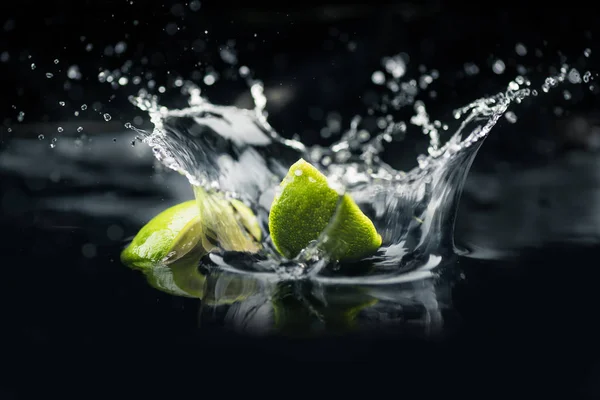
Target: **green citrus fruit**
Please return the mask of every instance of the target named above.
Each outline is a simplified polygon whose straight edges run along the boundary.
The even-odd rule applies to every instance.
[[[305,160],[301,159],[292,165],[280,186],[280,191],[273,201],[269,217],[269,229],[274,246],[284,257],[293,258],[312,241],[316,240],[325,232],[324,239],[320,245],[333,259],[342,260],[359,259],[374,252],[381,246],[382,240],[371,221],[360,209],[348,194],[341,195],[329,185],[327,178],[314,167]]]
[[[141,269],[154,267],[158,264],[170,264],[181,258],[193,250],[199,248],[205,252],[209,251],[219,244],[224,250],[245,251],[254,251],[258,250],[261,232],[256,218],[250,209],[241,201],[225,199],[221,194],[208,194],[204,193],[195,200],[188,201],[169,208],[153,218],[143,227],[121,254],[121,260],[127,265]],[[211,218],[220,220],[211,222]]]

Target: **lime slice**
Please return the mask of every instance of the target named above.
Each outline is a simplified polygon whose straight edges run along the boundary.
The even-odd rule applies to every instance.
[[[127,265],[138,268],[150,268],[163,261],[168,256],[169,260],[174,261],[188,253],[198,242],[199,209],[195,200],[191,200],[169,208],[152,218],[137,234],[132,241],[121,253],[121,260]]]
[[[258,222],[252,211],[242,201],[225,199],[221,194],[208,194],[203,192],[197,199],[185,202],[167,209],[156,216],[143,227],[121,254],[121,259],[123,263],[132,267],[144,269],[154,267],[160,264],[170,264],[181,258],[195,249],[199,248],[204,252],[208,252],[217,245],[221,245],[225,250],[244,251],[257,251],[261,234]],[[219,219],[214,221],[210,219]]]
[[[269,217],[269,229],[274,246],[284,257],[293,258],[311,242],[318,239],[326,229],[325,238],[320,245],[333,259],[340,260],[359,259],[374,252],[381,246],[382,240],[371,221],[360,209],[349,195],[345,194],[341,196],[329,185],[326,177],[305,160],[301,159],[292,165],[280,186],[280,191],[273,201]]]

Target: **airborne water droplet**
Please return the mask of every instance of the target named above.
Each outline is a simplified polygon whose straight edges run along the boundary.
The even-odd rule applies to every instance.
[[[249,75],[250,71],[248,67],[244,65],[242,66],[240,66],[239,71],[240,76],[243,77],[247,77]]]
[[[31,70],[35,70],[36,69],[36,65],[37,64],[33,63],[31,65]]]
[[[204,76],[203,81],[206,85],[210,86],[213,85],[216,81],[216,74],[212,73],[209,73]]]
[[[57,129],[58,132],[61,133],[65,130],[63,128],[59,126]]]
[[[65,106],[66,103],[64,101],[60,101],[59,104],[61,106]]]
[[[67,71],[67,77],[70,79],[79,79],[81,78],[81,74],[77,65],[73,65],[69,67]]]
[[[77,129],[77,132],[82,132],[83,131],[83,127],[79,126]]]
[[[586,84],[587,83],[590,81],[591,77],[591,73],[592,72],[588,71],[584,73],[583,80]]]
[[[106,113],[103,116],[104,120],[106,121],[110,121],[112,117],[111,116],[110,114]]]
[[[383,72],[379,71],[374,71],[376,72],[373,72],[371,79],[374,84],[379,85],[383,85],[385,82],[385,76]]]
[[[507,113],[506,111],[505,118],[511,123],[516,123],[517,121],[517,117],[514,112],[510,111],[508,111]]]
[[[25,114],[22,110],[20,113],[19,111],[17,118],[18,122],[22,122],[24,119]]]
[[[84,103],[81,107],[81,110],[86,110],[87,109],[87,105],[85,104]]]
[[[499,59],[495,61],[492,67],[493,72],[497,74],[500,74],[504,73],[505,69],[505,64],[503,60]]]
[[[39,134],[38,137],[39,140],[42,140],[46,137],[42,134]]]
[[[46,73],[45,76],[50,79],[51,78],[54,76],[52,73]]]
[[[524,56],[527,54],[527,50],[525,46],[521,43],[517,43],[515,47],[515,49],[516,53],[520,56]]]

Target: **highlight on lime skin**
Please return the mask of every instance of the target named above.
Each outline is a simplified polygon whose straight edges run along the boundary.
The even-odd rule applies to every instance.
[[[277,251],[283,256],[290,259],[295,257],[313,241],[320,240],[319,246],[334,260],[356,260],[375,253],[383,241],[371,221],[348,194],[341,195],[329,185],[327,177],[305,160],[301,159],[292,165],[279,187],[279,191],[272,204],[269,216],[269,227],[271,239]],[[261,233],[258,221],[252,210],[241,201],[228,199],[218,193],[210,193],[195,187],[196,199],[170,207],[156,216],[143,227],[121,254],[122,262],[134,268],[147,270],[159,264],[168,266],[190,254],[202,256],[217,246],[227,250],[255,253],[260,249]]]

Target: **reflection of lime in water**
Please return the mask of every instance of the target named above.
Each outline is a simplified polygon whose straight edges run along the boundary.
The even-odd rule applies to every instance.
[[[298,337],[307,336],[324,331],[332,333],[344,333],[352,331],[358,328],[357,317],[361,311],[376,304],[378,300],[359,288],[351,287],[343,288],[339,291],[334,287],[323,293],[325,303],[319,298],[310,293],[296,293],[292,283],[281,283],[273,297],[274,324],[277,331],[287,336],[294,336]]]
[[[204,291],[206,277],[199,271],[199,261],[204,252],[195,251],[190,253],[178,260],[168,265],[163,263],[159,263],[143,270],[149,284],[153,287],[164,292],[177,296],[198,298],[202,298]]]
[[[287,258],[293,258],[312,242],[318,239],[325,230],[327,238],[321,245],[332,258],[339,260],[358,259],[376,251],[383,241],[371,221],[360,209],[348,194],[341,195],[329,185],[326,177],[302,158],[292,166],[280,186],[280,192],[273,202],[269,217],[269,227],[272,240],[277,250]]]
[[[251,276],[226,273],[216,273],[208,278],[210,282],[203,298],[203,303],[210,306],[224,305],[228,305],[245,300],[251,296],[259,292],[261,286],[258,280]]]

